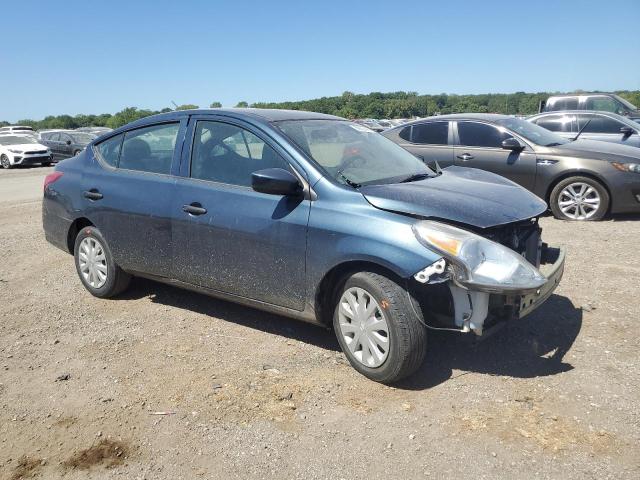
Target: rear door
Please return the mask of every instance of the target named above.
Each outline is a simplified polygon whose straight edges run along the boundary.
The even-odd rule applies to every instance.
[[[176,197],[172,200],[174,277],[179,280],[218,291],[271,304],[300,310],[304,308],[306,268],[305,264],[307,227],[311,205],[309,199],[263,194],[251,189],[251,173],[266,168],[281,168],[293,170],[285,151],[261,131],[244,122],[223,117],[201,116],[192,117],[187,136],[191,148],[183,154],[180,177],[177,181]]]
[[[402,140],[401,146],[422,160],[428,165],[433,168],[436,162],[443,167],[453,165],[453,146],[450,140],[450,121],[428,121],[430,122],[417,123],[407,127],[401,131],[399,135]]]
[[[171,230],[170,209],[173,204],[175,179],[186,121],[161,123],[130,130],[101,142],[93,150],[96,156],[93,168],[86,170],[83,181],[87,215],[102,232],[118,264],[127,270],[164,277],[168,277],[171,269]]]
[[[529,146],[525,146],[524,150],[518,151],[504,150],[501,145],[502,141],[513,136],[508,130],[486,123],[474,121],[457,121],[456,126],[456,144],[454,151],[456,165],[487,170],[505,177],[531,190],[535,186],[536,164],[536,156]]]

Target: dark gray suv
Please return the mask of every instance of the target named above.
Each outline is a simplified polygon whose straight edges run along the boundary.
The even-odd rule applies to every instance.
[[[632,212],[640,211],[640,149],[617,144],[588,140],[571,141],[525,120],[505,115],[487,114],[458,114],[425,118],[381,133],[432,166],[437,161],[442,167],[456,165],[487,170],[503,176],[528,189],[547,201],[556,218],[571,220],[599,220],[607,213]]]
[[[640,121],[640,110],[634,105],[616,94],[608,93],[583,93],[579,94],[572,94],[552,96],[545,102],[541,104],[540,112],[550,112],[576,110],[607,111],[628,117],[635,121]]]

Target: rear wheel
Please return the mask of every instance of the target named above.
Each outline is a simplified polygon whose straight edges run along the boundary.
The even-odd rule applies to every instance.
[[[81,152],[81,150],[76,150],[73,152],[73,156],[76,156],[80,154]]]
[[[356,370],[372,380],[384,383],[395,382],[415,372],[421,366],[426,350],[426,328],[421,322],[421,313],[411,305],[411,301],[407,291],[390,278],[373,272],[359,272],[349,277],[337,296],[333,319],[334,329],[341,347],[351,364]]]
[[[9,159],[6,155],[2,155],[0,158],[0,164],[4,169],[8,169],[13,168]]]
[[[97,228],[91,226],[82,228],[77,235],[74,248],[74,255],[77,272],[84,286],[92,295],[102,298],[112,297],[124,291],[130,283],[131,276],[122,270],[114,261],[110,250],[100,232]]]
[[[592,178],[577,176],[565,179],[558,183],[554,188],[550,196],[550,207],[555,217],[559,219],[578,221],[593,221],[602,219],[608,210],[610,199],[607,191],[602,184]]]

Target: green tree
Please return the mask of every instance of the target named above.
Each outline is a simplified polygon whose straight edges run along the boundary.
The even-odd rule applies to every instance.
[[[199,107],[198,105],[190,104],[183,104],[185,105],[180,105],[176,107],[176,110],[187,110],[198,109]]]
[[[236,108],[247,108],[249,106],[247,101],[240,101],[236,104]]]
[[[221,108],[222,106],[221,102],[215,101],[208,106],[211,108]]]

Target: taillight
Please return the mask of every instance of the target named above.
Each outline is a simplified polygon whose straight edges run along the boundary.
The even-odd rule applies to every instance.
[[[45,176],[43,189],[46,191],[46,188],[51,184],[55,182],[63,176],[63,174],[64,173],[55,171]]]

